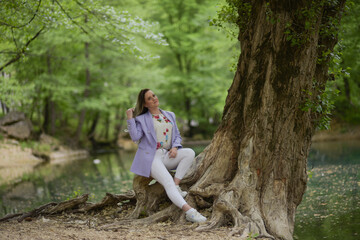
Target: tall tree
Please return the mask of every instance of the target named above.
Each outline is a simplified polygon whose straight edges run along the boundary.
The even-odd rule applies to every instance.
[[[209,226],[222,224],[227,220],[225,216],[230,216],[235,226],[246,232],[256,232],[266,236],[270,235],[277,239],[292,239],[296,208],[300,203],[306,188],[307,177],[306,162],[316,124],[323,116],[312,109],[304,111],[303,107],[307,100],[318,106],[318,96],[322,94],[328,77],[328,66],[330,55],[337,41],[337,28],[345,1],[307,1],[298,2],[280,1],[229,1],[231,6],[238,12],[239,40],[241,44],[241,52],[236,73],[226,101],[222,121],[210,145],[203,154],[203,160],[198,166],[196,174],[199,178],[191,188],[191,192],[201,198],[213,198],[213,211]]]
[[[241,44],[241,51],[235,76],[228,93],[221,123],[210,144],[197,158],[193,169],[182,182],[189,187],[188,203],[199,208],[212,207],[212,215],[207,224],[198,229],[206,229],[232,222],[235,231],[244,237],[251,233],[272,239],[293,239],[293,233],[296,209],[299,204],[306,189],[307,177],[306,164],[312,136],[324,113],[317,111],[317,106],[321,105],[320,100],[328,78],[328,67],[330,55],[337,41],[337,34],[340,18],[344,8],[345,1],[314,1],[310,0],[298,1],[250,1],[230,0],[221,13],[223,17],[231,16],[239,28],[238,38]],[[182,216],[166,209],[150,217],[148,221],[156,219],[164,219],[167,215],[174,218]],[[305,105],[312,106],[304,109]]]

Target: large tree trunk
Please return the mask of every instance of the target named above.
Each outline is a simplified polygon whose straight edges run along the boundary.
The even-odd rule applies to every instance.
[[[322,92],[328,79],[328,71],[329,55],[323,54],[332,51],[337,41],[336,34],[338,29],[329,27],[338,24],[345,1],[317,2],[308,0],[299,2],[287,1],[249,1],[232,1],[239,12],[238,24],[240,29],[239,38],[241,45],[241,52],[236,73],[226,101],[222,121],[210,145],[196,158],[196,163],[182,183],[184,188],[189,188],[189,194],[186,199],[193,207],[202,208],[212,206],[212,216],[206,225],[202,225],[198,229],[206,229],[232,223],[236,232],[246,238],[249,232],[273,239],[293,239],[293,234],[296,208],[300,203],[306,189],[307,177],[306,164],[312,136],[322,115],[312,109],[304,110],[306,103],[318,104],[317,98]],[[166,210],[149,217],[154,220],[163,219]],[[172,217],[181,221],[181,217],[171,211]]]
[[[323,58],[323,53],[328,50],[332,51],[336,41],[336,29],[329,35],[321,35],[322,30],[339,18],[345,1],[341,1],[335,6],[307,1],[293,3],[286,1],[277,1],[268,5],[263,1],[252,1],[250,15],[243,11],[243,6],[239,6],[239,14],[243,17],[239,22],[246,25],[240,26],[241,53],[236,74],[227,98],[222,121],[196,172],[199,178],[189,191],[198,198],[213,203],[212,217],[208,226],[222,225],[230,219],[244,236],[248,231],[266,236],[272,236],[277,239],[292,239],[296,210],[306,189],[307,175],[306,168],[307,158],[316,124],[322,114],[302,110],[306,102],[310,101],[316,104],[316,98],[322,91],[328,78],[328,58]],[[313,14],[310,18],[299,13],[306,9]],[[306,21],[310,21],[310,29],[305,28]]]

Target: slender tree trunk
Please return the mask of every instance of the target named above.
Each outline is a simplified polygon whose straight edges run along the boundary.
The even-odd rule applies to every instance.
[[[107,141],[109,138],[110,120],[110,113],[108,113],[106,114],[105,125],[105,140]]]
[[[78,124],[75,136],[75,142],[77,143],[80,139],[83,124],[85,119],[86,113],[86,109],[82,109],[80,113]],[[85,85],[85,89],[83,99],[85,100],[89,95],[89,89],[91,80],[90,71],[88,67],[86,67],[85,74],[86,81]],[[85,56],[86,62],[89,62],[89,43],[87,42],[85,42]],[[85,24],[87,23],[88,19],[87,20],[87,15],[85,15]]]
[[[45,98],[44,120],[43,125],[43,130],[47,133],[51,135],[55,135],[55,125],[56,117],[55,102],[51,99],[52,93],[50,90],[49,95],[49,96]],[[51,62],[51,55],[49,51],[46,55],[47,67],[50,80],[53,74]]]
[[[186,97],[185,104],[186,115],[188,116],[186,116],[188,119],[188,126],[189,130],[187,134],[188,137],[191,138],[192,138],[194,134],[193,133],[194,128],[191,124],[192,119],[191,114],[191,99],[190,99]]]
[[[4,102],[0,101],[2,107],[2,111],[5,116],[9,111],[9,108],[7,106]]]
[[[115,120],[116,118],[116,123],[114,127],[114,139],[111,141],[114,142],[116,144],[118,140],[119,139],[121,134],[120,133],[122,129],[123,125],[123,122],[125,122],[125,115],[123,114],[119,114],[123,112],[122,109],[123,108],[117,107],[116,109]]]
[[[44,100],[44,108],[43,115],[44,119],[42,127],[42,129],[45,133],[49,133],[49,121],[50,123],[49,114],[50,116],[49,111],[50,108],[49,103],[50,102],[49,97],[46,97]]]
[[[344,82],[345,95],[347,100],[350,105],[353,105],[352,100],[351,102],[350,89],[349,78],[347,77],[345,77],[343,78]]]
[[[1,105],[3,114],[5,115],[9,112],[9,108],[7,107],[6,103],[0,100]],[[10,78],[11,76],[10,74],[6,74],[6,72],[2,71],[1,72],[2,77],[6,78]]]
[[[94,117],[90,128],[88,132],[88,138],[94,138],[97,125],[100,117],[100,113],[98,111],[96,112]]]

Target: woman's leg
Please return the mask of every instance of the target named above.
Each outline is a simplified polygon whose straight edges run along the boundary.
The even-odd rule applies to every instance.
[[[188,148],[180,148],[177,153],[177,156],[174,158],[169,158],[169,156],[167,153],[163,160],[165,166],[168,170],[177,168],[176,169],[176,173],[174,179],[176,185],[180,185],[179,184],[181,180],[189,169],[193,162],[195,157],[195,153],[192,149]]]
[[[176,187],[174,182],[170,174],[164,164],[163,161],[168,155],[166,151],[161,150],[157,150],[151,167],[151,176],[155,179],[164,187],[167,194],[171,201],[185,212],[186,218],[188,221],[195,222],[202,222],[206,221],[206,217],[202,216],[198,211],[190,206],[186,202],[180,194]],[[184,175],[187,172],[185,171]]]
[[[176,187],[174,182],[170,174],[162,161],[163,156],[165,158],[163,150],[157,150],[151,167],[151,176],[155,179],[164,187],[168,197],[175,205],[182,209],[188,204],[186,202],[180,194]]]

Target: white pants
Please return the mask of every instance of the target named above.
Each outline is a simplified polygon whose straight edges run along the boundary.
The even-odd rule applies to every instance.
[[[164,187],[168,197],[174,204],[180,208],[187,202],[184,199],[180,194],[175,185],[174,180],[170,174],[168,170],[175,169],[176,167],[176,171],[175,178],[182,179],[191,165],[195,157],[195,153],[192,149],[188,148],[181,148],[177,150],[177,154],[175,158],[169,158],[169,152],[164,149],[159,149],[157,150],[151,167],[151,171],[150,175]]]

